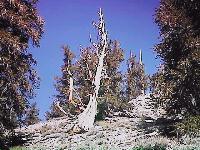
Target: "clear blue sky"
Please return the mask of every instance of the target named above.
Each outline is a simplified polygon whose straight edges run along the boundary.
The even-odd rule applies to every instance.
[[[36,67],[41,78],[40,89],[36,90],[37,96],[33,101],[36,101],[40,111],[40,117],[44,120],[44,114],[49,108],[53,100],[53,95],[55,94],[54,83],[54,77],[61,75],[60,67],[62,64],[63,55],[60,47],[65,44],[69,45],[74,52],[78,55],[79,53],[79,46],[82,45],[83,47],[89,45],[89,33],[94,33],[94,29],[92,25],[92,21],[97,21],[98,17],[97,12],[101,6],[104,13],[107,29],[109,33],[109,37],[120,41],[122,47],[125,51],[125,57],[128,57],[130,50],[134,51],[137,56],[139,53],[139,49],[143,49],[143,61],[145,65],[145,69],[147,73],[152,74],[156,71],[156,67],[159,63],[159,60],[155,60],[155,55],[153,52],[153,47],[158,41],[159,33],[157,25],[154,22],[154,17],[155,9],[159,4],[159,0],[47,0],[40,0],[38,4],[38,9],[41,15],[45,20],[45,32],[41,41],[40,48],[31,48],[31,51],[38,63]],[[93,39],[97,36],[93,34]]]

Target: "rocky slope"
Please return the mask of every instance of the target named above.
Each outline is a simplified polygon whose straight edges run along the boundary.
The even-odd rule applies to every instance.
[[[54,119],[25,127],[16,130],[17,133],[22,133],[26,135],[25,141],[26,141],[25,145],[28,149],[41,150],[49,150],[72,149],[74,150],[84,148],[91,148],[98,149],[102,148],[107,149],[122,149],[126,150],[136,146],[141,146],[160,144],[165,145],[169,149],[175,148],[178,149],[189,147],[200,147],[200,138],[192,139],[188,138],[171,139],[166,137],[161,134],[164,130],[170,128],[170,122],[163,119],[159,119],[161,113],[156,110],[152,110],[146,102],[148,102],[147,98],[142,99],[142,97],[132,102],[137,108],[127,115],[128,117],[120,117],[121,113],[117,113],[111,118],[106,118],[102,121],[96,121],[94,128],[87,132],[83,132],[72,130],[73,127],[76,123],[76,118],[65,117]]]
[[[143,120],[139,118],[116,117],[112,118],[107,118],[103,121],[97,121],[94,128],[87,132],[77,134],[70,130],[74,123],[71,119],[63,117],[63,118],[54,119],[44,123],[40,123],[35,125],[30,126],[26,128],[22,128],[19,130],[27,135],[32,135],[28,139],[27,143],[25,144],[28,149],[32,149],[36,150],[42,149],[47,150],[66,149],[66,150],[70,149],[74,150],[84,148],[93,148],[98,149],[102,148],[107,149],[122,149],[126,150],[136,146],[143,145],[142,146],[159,144],[166,145],[169,149],[177,147],[181,148],[199,146],[200,140],[196,139],[196,141],[186,141],[188,142],[182,140],[182,144],[176,140],[173,140],[163,136],[161,136],[157,126],[146,126],[146,130],[144,127],[144,124],[151,124],[151,120]]]

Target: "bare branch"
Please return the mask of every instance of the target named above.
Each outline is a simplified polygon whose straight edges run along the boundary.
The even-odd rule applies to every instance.
[[[102,72],[102,77],[100,78],[105,79],[110,79],[110,77],[109,77],[105,68],[106,67],[103,67]]]
[[[93,76],[92,75],[91,69],[90,71],[89,66],[87,62],[85,62],[86,64],[87,69],[89,73],[89,77],[92,81]]]
[[[84,105],[79,95],[78,94],[77,90],[73,88],[73,91],[75,91],[75,93],[78,97],[79,101],[80,101],[81,105]]]
[[[92,40],[91,34],[89,35],[90,37],[90,43],[95,47],[93,48],[98,48],[98,45],[94,42]]]
[[[66,113],[60,105],[60,102],[58,100],[55,104],[55,105],[60,111],[66,115],[68,115],[68,113]]]

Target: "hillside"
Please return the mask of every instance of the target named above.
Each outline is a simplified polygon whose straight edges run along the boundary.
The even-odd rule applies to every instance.
[[[23,139],[27,142],[24,145],[29,149],[52,149],[50,150],[59,149],[70,149],[93,148],[98,149],[102,148],[107,149],[129,149],[133,147],[139,146],[158,145],[160,144],[165,146],[170,149],[175,148],[198,147],[200,142],[198,138],[191,140],[184,137],[178,137],[172,131],[171,138],[165,136],[165,131],[170,130],[171,125],[175,118],[167,119],[162,116],[155,118],[156,114],[158,114],[158,111],[154,109],[150,109],[147,104],[147,99],[140,97],[134,101],[134,105],[138,102],[144,105],[138,105],[137,111],[129,112],[129,117],[125,114],[120,112],[116,113],[111,117],[101,121],[96,121],[94,128],[86,132],[79,131],[72,127],[76,124],[76,118],[65,117],[57,118],[26,127],[20,129],[16,129],[16,132],[25,134],[26,138]]]

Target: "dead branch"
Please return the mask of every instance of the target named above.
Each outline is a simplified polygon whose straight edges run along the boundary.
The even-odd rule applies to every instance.
[[[67,114],[61,106],[60,107],[60,102],[58,100],[55,104],[55,105],[60,111],[66,115],[68,115],[68,112]]]

